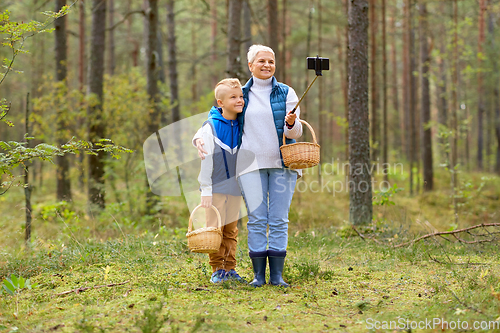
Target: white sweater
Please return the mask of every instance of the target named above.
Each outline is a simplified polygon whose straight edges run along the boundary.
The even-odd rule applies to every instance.
[[[249,101],[245,115],[243,132],[241,150],[238,157],[237,172],[237,176],[260,169],[271,168],[282,168],[282,164],[280,154],[279,143],[270,102],[270,96],[272,89],[272,78],[264,80],[253,77],[253,84],[249,92]],[[286,126],[286,121],[283,122],[284,133],[287,138],[292,139],[298,139],[302,134],[302,125],[299,120],[300,112],[300,107],[294,112],[297,116],[294,126],[290,129]],[[298,102],[298,98],[294,90],[290,87],[288,93],[286,103],[286,111],[287,113],[293,109]],[[200,128],[193,138],[193,146],[196,139],[204,137]],[[252,162],[248,162],[248,156],[252,156]],[[242,153],[246,151],[249,153]]]
[[[252,152],[255,156],[255,161],[249,166],[244,168],[238,168],[237,174],[240,175],[259,169],[272,168],[282,168],[282,164],[280,154],[279,144],[270,101],[270,96],[272,89],[272,78],[264,80],[253,77],[253,84],[250,89],[249,94],[249,101],[245,115],[243,132],[241,149]],[[299,107],[296,111],[297,119],[292,129],[288,129],[285,122],[283,124],[285,136],[291,139],[299,138],[302,134],[302,125],[298,120],[300,113]],[[287,95],[286,108],[287,113],[293,109],[298,101],[298,98],[294,90],[290,87]],[[238,165],[244,165],[248,163],[238,163]]]

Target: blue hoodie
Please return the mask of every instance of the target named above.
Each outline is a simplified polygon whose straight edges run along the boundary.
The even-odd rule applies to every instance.
[[[203,125],[208,124],[212,127],[214,138],[213,169],[212,174],[212,193],[219,193],[237,196],[242,195],[236,179],[236,164],[240,132],[238,120],[231,120],[225,119],[222,115],[222,109],[215,106],[211,108],[208,119]]]

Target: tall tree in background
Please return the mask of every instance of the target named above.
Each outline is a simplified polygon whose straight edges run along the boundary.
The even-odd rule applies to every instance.
[[[324,80],[320,80],[318,90],[318,113],[319,111],[318,120],[319,120],[318,127],[319,132],[318,138],[321,144],[325,144],[326,133],[326,121],[325,116],[327,112],[324,109],[324,96],[323,92],[324,88]],[[319,55],[322,55],[322,46],[323,42],[322,37],[322,7],[321,0],[317,0],[318,12],[318,51]],[[318,170],[318,176],[322,175],[321,174],[321,159],[324,159],[325,155],[325,150],[323,149],[320,153],[320,162]]]
[[[115,5],[114,0],[108,0],[108,25],[110,28],[108,31],[108,40],[107,44],[108,48],[107,52],[108,54],[107,71],[110,76],[114,75],[116,65],[115,56],[115,38],[114,27]]]
[[[217,62],[218,49],[217,48],[217,25],[218,21],[217,8],[217,0],[211,0],[210,4],[211,20],[211,60],[213,64]],[[218,74],[213,67],[211,78],[212,84],[210,85],[214,88],[219,79]]]
[[[483,170],[483,150],[484,146],[483,139],[483,134],[484,128],[483,119],[485,108],[484,103],[483,80],[483,76],[481,70],[483,56],[483,46],[485,38],[485,31],[484,26],[485,24],[486,0],[479,0],[479,18],[478,55],[478,63],[477,61],[478,69],[477,87],[478,101],[478,129],[477,136],[478,134],[477,151],[477,166],[479,170]]]
[[[240,55],[241,35],[240,31],[241,23],[242,0],[229,0],[228,15],[228,30],[227,36],[228,40],[227,45],[227,59],[226,72],[228,77],[241,78],[241,68]]]
[[[400,110],[399,98],[398,79],[398,67],[396,45],[396,29],[397,7],[393,6],[391,21],[390,31],[391,35],[391,45],[392,81],[392,101],[394,110],[397,116],[393,118],[397,126],[393,126],[399,130],[397,131],[392,131],[394,135],[393,142],[400,142],[400,145],[395,145],[395,148],[399,146],[402,151],[404,156],[406,144],[404,127],[405,113]]]
[[[409,46],[409,35],[408,31],[410,30],[408,19],[409,4],[407,0],[405,0],[403,6],[404,6],[403,17],[403,73],[402,77],[403,89],[403,97],[404,121],[403,125],[404,141],[404,151],[407,161],[410,161],[411,157],[410,150],[410,104],[409,102],[410,88],[411,90],[409,76],[410,68],[409,61],[410,63]],[[409,172],[412,172],[411,167],[410,168]]]
[[[168,52],[168,68],[169,76],[170,94],[170,98],[172,117],[172,122],[176,122],[180,120],[180,108],[178,86],[177,58],[176,36],[175,29],[175,23],[174,0],[167,0],[167,20],[168,40],[167,44]]]
[[[383,92],[383,128],[382,143],[383,145],[382,162],[385,166],[388,162],[388,135],[387,102],[387,68],[386,29],[386,0],[381,0],[382,28],[382,66],[383,82],[382,86]],[[388,172],[384,171],[384,181],[388,181]]]
[[[350,0],[349,5],[349,109],[349,163],[351,167],[349,184],[350,206],[350,222],[355,225],[371,223],[372,219],[372,198],[371,177],[369,169],[370,161],[370,150],[368,96],[368,17],[367,9],[368,5],[367,0]]]
[[[279,32],[278,9],[278,0],[267,0],[267,14],[268,22],[267,29],[268,27],[267,33],[269,46],[274,50],[275,54],[275,59],[277,60],[281,59],[280,57],[279,42]],[[280,67],[284,65],[280,63],[278,67],[277,65],[275,75],[278,80],[282,82],[281,71]]]
[[[489,58],[492,62],[493,74],[491,75],[493,86],[493,123],[494,129],[496,136],[497,142],[496,161],[495,170],[500,176],[500,95],[499,91],[500,81],[497,52],[495,44],[495,14],[491,10],[488,17],[488,26],[490,49],[491,56]]]
[[[66,24],[66,16],[56,19],[54,23],[55,27],[55,48],[56,70],[56,79],[58,83],[58,88],[61,92],[67,90],[67,47]],[[67,156],[57,156],[57,170],[56,174],[57,178],[57,200],[71,201],[71,187],[69,175],[69,162]],[[70,139],[63,134],[67,128],[67,123],[68,113],[66,108],[61,105],[59,105],[57,112],[57,142],[61,145],[67,142]],[[66,5],[66,0],[56,0],[56,6],[55,11],[58,12],[62,7]]]
[[[455,223],[458,224],[458,205],[456,193],[458,186],[458,172],[457,168],[458,160],[458,121],[457,117],[458,107],[458,96],[457,92],[458,88],[458,14],[458,5],[457,0],[453,0],[453,32],[452,55],[452,94],[451,117],[451,127],[452,133],[451,138],[451,162],[450,160],[451,180],[452,194],[455,219]]]
[[[279,52],[279,65],[281,77],[281,82],[291,84],[287,77],[288,74],[287,69],[288,65],[287,58],[287,37],[289,32],[287,23],[288,17],[287,11],[288,9],[287,0],[282,0],[282,4],[281,37],[281,49]],[[244,1],[245,3],[248,1]]]
[[[83,88],[85,84],[85,34],[85,2],[80,0],[79,5],[79,49],[78,56],[79,54],[78,63],[78,71],[79,89],[83,91]],[[82,155],[84,154],[79,154]]]
[[[149,103],[147,110],[149,111],[148,124],[147,126],[149,135],[150,134],[157,132],[161,127],[167,124],[162,124],[160,106],[160,95],[158,85],[160,68],[159,65],[158,40],[158,0],[148,0],[145,4],[145,22],[144,26],[147,28],[146,35],[146,64],[147,86],[147,91]],[[151,214],[153,206],[157,203],[157,199],[152,192],[148,191],[147,194],[147,210]]]
[[[422,151],[423,165],[424,187],[424,191],[431,191],[433,188],[433,168],[432,145],[432,141],[430,123],[431,119],[430,104],[429,70],[430,57],[429,56],[427,39],[428,35],[428,19],[426,3],[426,0],[419,2],[419,23],[420,51],[421,67],[420,71],[421,81],[421,129],[423,132],[423,142]]]
[[[440,35],[440,54],[437,59],[438,65],[438,74],[437,72],[438,80],[436,86],[438,117],[438,123],[445,128],[449,128],[448,119],[448,108],[447,85],[447,74],[445,58],[447,53],[446,29],[444,24],[441,24]],[[439,145],[440,155],[444,156],[448,164],[449,156],[449,150],[445,147],[446,143],[444,138],[440,136],[438,139]],[[446,4],[441,2],[440,9],[441,13],[446,13]]]
[[[378,127],[379,127],[378,120],[378,105],[377,66],[377,41],[376,37],[377,33],[377,29],[376,0],[370,0],[370,9],[369,7],[370,15],[370,47],[371,51],[370,58],[370,71],[371,83],[370,85],[371,91],[370,95],[371,99],[371,118],[372,150],[372,160],[376,161],[379,155],[380,143]]]
[[[160,68],[159,66],[158,45],[158,0],[148,0],[145,19],[148,21],[146,25],[148,28],[146,46],[146,63],[147,85],[147,91],[150,104],[150,112],[148,124],[148,133],[153,133],[166,124],[162,124],[160,110],[160,95],[158,85]]]
[[[348,96],[349,76],[349,30],[348,21],[344,26],[345,47],[344,51],[345,57],[345,61],[343,64],[341,58],[339,58],[340,67],[344,66],[345,77],[342,81],[345,109],[344,108],[345,119],[348,125],[349,117],[349,100]],[[349,160],[349,132],[348,127],[345,130],[345,161]],[[342,4],[345,15],[348,19],[349,13],[349,5],[348,0],[343,0]],[[338,51],[342,53],[342,50]]]
[[[407,44],[405,48],[406,62],[407,66],[406,75],[406,103],[407,103],[405,112],[408,112],[408,116],[406,122],[407,127],[405,129],[409,134],[409,147],[410,175],[409,179],[410,191],[410,195],[413,195],[414,187],[414,175],[413,168],[416,162],[417,149],[416,148],[417,134],[415,120],[415,82],[413,73],[414,67],[414,61],[413,48],[414,40],[412,22],[412,0],[405,0],[405,20],[406,24],[405,31]]]
[[[244,47],[243,58],[242,63],[243,71],[247,74],[247,78],[251,76],[251,72],[246,64],[246,54],[253,43],[252,38],[252,29],[251,14],[252,16],[251,9],[249,3],[250,0],[243,0],[242,8],[243,24],[243,33]]]
[[[106,19],[106,1],[98,0],[93,0],[92,5],[92,20],[90,50],[90,58],[88,76],[88,92],[93,102],[89,104],[87,111],[87,115],[89,119],[89,140],[94,144],[105,137],[105,132],[106,128],[103,122],[103,86],[104,64],[105,37]],[[88,192],[89,202],[98,206],[104,209],[105,204],[104,177],[104,165],[106,156],[104,152],[98,152],[97,155],[89,155],[89,181]]]
[[[85,76],[86,62],[86,40],[85,7],[85,2],[80,0],[79,5],[79,18],[78,23],[79,27],[78,46],[78,74],[79,90],[84,93],[85,82],[86,74]],[[84,166],[85,160],[85,154],[81,153],[78,156],[79,172],[78,183],[79,181],[79,186],[83,191],[85,184],[84,180],[85,176],[85,170]],[[84,117],[80,117],[78,120],[78,124],[84,128],[85,128],[86,124]]]

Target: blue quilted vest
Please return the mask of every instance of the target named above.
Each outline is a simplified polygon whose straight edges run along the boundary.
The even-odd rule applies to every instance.
[[[270,102],[279,143],[280,148],[283,144],[283,136],[286,112],[286,103],[289,87],[282,83],[278,82],[274,76],[272,78],[272,90],[270,96]],[[241,140],[243,133],[244,119],[249,100],[249,91],[253,83],[253,78],[252,76],[242,88],[245,105],[242,113],[238,115],[238,120],[240,129],[238,144],[241,145]],[[295,140],[286,138],[286,144],[295,143]]]

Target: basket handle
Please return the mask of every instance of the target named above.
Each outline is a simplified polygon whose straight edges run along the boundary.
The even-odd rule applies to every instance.
[[[308,127],[312,134],[313,138],[313,141],[316,145],[317,143],[315,132],[311,125],[306,122],[305,120],[299,119],[299,121],[303,124],[304,124]],[[283,145],[287,145],[284,143],[286,142],[285,140],[286,138],[284,132],[283,134]]]
[[[197,210],[203,206],[200,204],[194,208],[189,218],[188,230],[188,234],[190,232],[192,232],[192,219],[195,212]],[[216,214],[218,221],[218,228],[221,228],[221,217],[219,212],[216,207],[212,205],[211,208]]]

